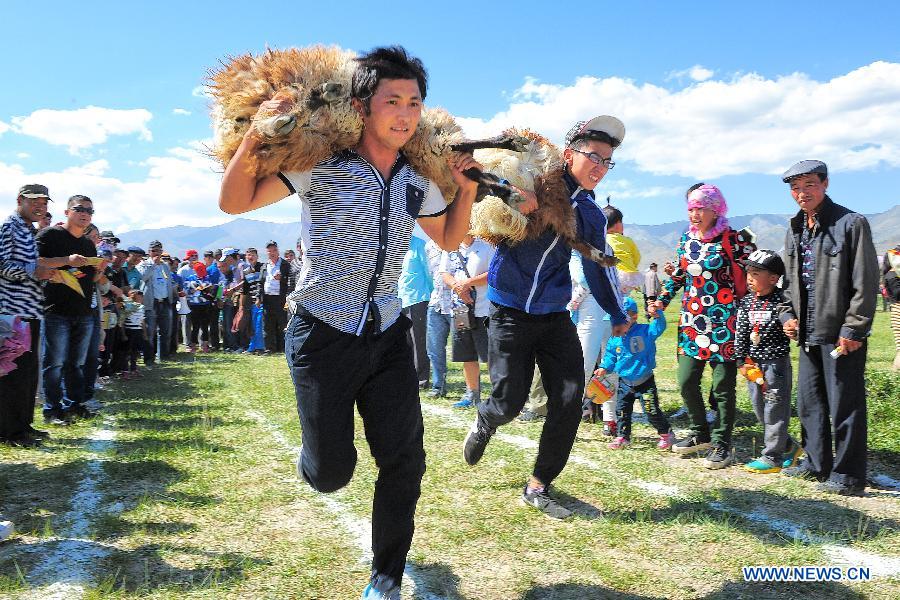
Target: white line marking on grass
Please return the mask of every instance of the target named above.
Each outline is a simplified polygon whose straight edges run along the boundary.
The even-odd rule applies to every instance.
[[[60,519],[64,525],[60,536],[44,540],[27,551],[32,552],[51,544],[56,544],[26,577],[29,582],[36,585],[49,585],[45,588],[33,590],[36,598],[80,598],[84,592],[83,585],[92,583],[94,579],[91,571],[95,564],[110,553],[110,545],[86,539],[89,533],[92,518],[99,513],[102,496],[98,489],[98,484],[103,478],[102,464],[106,459],[103,455],[111,449],[117,433],[111,428],[112,418],[103,418],[100,428],[92,432],[85,448],[89,454],[83,477],[71,499],[71,509]]]
[[[681,494],[677,486],[656,482],[650,482],[630,477],[626,474],[598,461],[573,453],[569,457],[569,461],[592,469],[608,471],[615,474],[618,480],[643,490],[654,495],[668,497],[676,497]],[[439,416],[451,421],[460,426],[468,428],[470,425],[459,414],[448,408],[422,403],[423,411],[435,416]],[[522,449],[533,450],[538,449],[538,442],[524,436],[508,434],[497,432],[494,437]]]
[[[716,502],[710,502],[709,506],[715,510],[738,516],[755,523],[761,524],[774,531],[807,544],[820,545],[824,554],[837,565],[868,567],[871,571],[872,576],[885,577],[900,575],[900,558],[888,557],[858,550],[842,545],[831,543],[828,538],[810,533],[800,525],[789,520],[774,518],[762,509],[758,508],[752,511],[745,511]]]
[[[828,539],[807,533],[801,525],[787,520],[773,518],[761,509],[749,513],[717,502],[709,502],[708,505],[715,510],[740,516],[748,520],[765,526],[774,531],[809,544],[821,545],[824,554],[837,563],[855,566],[868,566],[874,576],[892,576],[900,574],[900,559],[869,553],[830,543]],[[650,482],[637,479],[621,474],[619,480],[655,495],[677,497],[680,493],[678,487],[657,482]],[[422,410],[432,415],[443,417],[446,421],[468,428],[470,424],[466,423],[458,414],[448,408],[422,403]],[[497,433],[494,437],[524,449],[537,449],[538,443],[532,439],[522,436]],[[570,454],[570,461],[594,469],[611,470],[609,466],[576,454]],[[881,474],[872,480],[882,486],[895,485],[900,489],[900,483]]]
[[[338,519],[345,529],[352,534],[353,540],[361,553],[360,562],[370,563],[372,559],[371,534],[371,523],[368,519],[354,515],[350,509],[333,495],[321,494],[316,495]],[[426,600],[445,600],[443,597],[426,592],[425,575],[419,567],[407,563],[403,577],[406,588],[413,590],[413,596]],[[277,426],[266,418],[262,413],[254,410],[248,410],[247,414],[254,419],[257,423],[270,432],[275,440],[279,445],[293,454],[295,459],[299,457],[300,448],[292,445]],[[298,484],[311,491],[304,482],[296,480],[292,483]]]

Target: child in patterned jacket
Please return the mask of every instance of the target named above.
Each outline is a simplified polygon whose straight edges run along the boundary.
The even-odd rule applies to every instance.
[[[777,307],[784,302],[781,291],[777,286],[778,279],[785,274],[785,266],[778,254],[769,250],[755,250],[744,262],[750,292],[743,299],[738,307],[735,346],[735,357],[741,374],[748,379],[748,390],[755,414],[764,428],[764,449],[760,456],[745,465],[745,469],[754,473],[774,473],[794,465],[802,451],[801,445],[789,436],[788,428],[791,412],[792,368],[790,356],[789,338],[785,335],[778,317]],[[754,377],[747,375],[754,365],[761,372]],[[762,382],[750,380],[762,378]]]

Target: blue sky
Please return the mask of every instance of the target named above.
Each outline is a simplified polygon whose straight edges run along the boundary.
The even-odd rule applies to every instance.
[[[216,224],[230,219],[216,209],[217,175],[200,150],[211,135],[206,100],[198,91],[206,71],[224,57],[276,47],[325,43],[360,51],[382,44],[399,43],[423,59],[430,73],[429,104],[443,106],[459,117],[470,133],[493,133],[508,125],[533,127],[559,142],[568,123],[597,114],[617,114],[629,131],[617,155],[618,165],[597,190],[625,210],[626,222],[659,223],[684,218],[683,189],[699,179],[718,183],[729,200],[732,214],[793,212],[792,202],[777,174],[796,160],[820,157],[832,166],[831,194],[837,200],[867,213],[884,211],[900,202],[900,45],[897,41],[900,4],[823,2],[797,9],[778,2],[733,3],[711,2],[557,3],[444,3],[440,6],[366,3],[280,3],[282,8],[223,1],[168,3],[15,3],[5,8],[5,26],[0,45],[6,92],[0,96],[0,182],[8,199],[26,181],[45,181],[58,198],[84,192],[96,198],[98,223],[122,230],[173,224]],[[296,205],[289,201],[247,216],[271,220],[296,220]]]

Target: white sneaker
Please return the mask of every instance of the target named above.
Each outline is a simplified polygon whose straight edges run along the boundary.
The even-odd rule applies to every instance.
[[[0,541],[5,540],[11,536],[14,532],[14,524],[10,521],[0,521]]]
[[[104,408],[104,404],[95,398],[91,398],[91,399],[83,403],[84,408],[92,412],[98,412]]]

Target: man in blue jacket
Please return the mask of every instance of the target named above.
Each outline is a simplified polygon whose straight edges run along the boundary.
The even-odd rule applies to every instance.
[[[522,500],[553,518],[562,519],[571,516],[572,512],[558,504],[548,493],[550,483],[564,468],[573,444],[580,419],[584,377],[581,346],[566,306],[571,297],[572,282],[569,269],[571,251],[555,232],[549,229],[539,237],[511,246],[501,242],[491,263],[488,274],[488,298],[493,303],[489,331],[489,368],[493,389],[491,397],[479,405],[475,421],[464,443],[464,458],[471,466],[478,462],[497,427],[513,420],[526,402],[536,363],[540,369],[548,399],[548,410],[533,471],[523,492]],[[567,134],[563,168],[550,177],[561,177],[568,187],[580,238],[600,250],[606,249],[606,219],[594,200],[593,189],[614,165],[611,156],[624,139],[625,129],[621,121],[612,116],[601,116],[576,124]],[[591,292],[611,318],[614,336],[626,332],[627,322],[613,272],[588,259],[583,259],[584,272]]]

